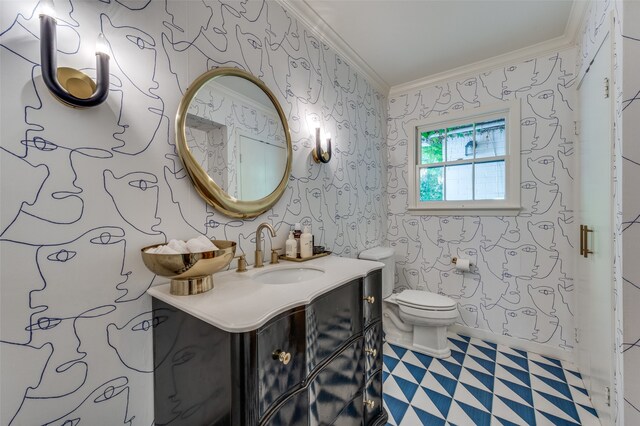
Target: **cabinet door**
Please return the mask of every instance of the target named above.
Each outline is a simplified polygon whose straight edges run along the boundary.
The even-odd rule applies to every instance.
[[[365,425],[369,425],[378,419],[382,412],[382,370],[378,370],[367,383],[364,395],[364,415]]]
[[[309,387],[310,409],[310,426],[331,425],[350,404],[361,394],[364,383],[363,337],[359,337],[330,360],[311,380]]]
[[[274,410],[261,424],[261,426],[308,426],[309,422],[309,406],[308,389],[304,388],[291,395],[283,402],[278,406]]]
[[[360,426],[364,424],[364,418],[363,395],[359,393],[338,415],[334,421],[333,420],[332,426]]]
[[[229,368],[230,362],[230,335],[157,299],[153,299],[153,309],[154,321],[158,324],[153,328],[154,361],[155,365],[154,378],[155,424],[160,425],[190,426],[209,425],[228,425],[231,417],[231,396],[232,382]]]
[[[258,347],[259,412],[261,417],[271,405],[295,386],[301,383],[306,376],[305,359],[306,342],[305,329],[305,313],[302,309],[271,322],[259,330],[257,335]]]
[[[307,307],[306,312],[308,346],[307,351],[307,372],[311,373],[316,366],[330,356],[353,336],[362,331],[361,285],[359,279],[353,281],[326,294],[315,300]]]
[[[363,293],[362,297],[363,299],[363,307],[365,327],[374,321],[379,319],[381,317],[382,295],[382,278],[381,271],[379,270],[368,275],[364,278]]]
[[[368,380],[374,372],[382,368],[382,324],[380,321],[376,321],[365,330],[365,342],[364,346],[365,360],[365,370],[366,380]]]

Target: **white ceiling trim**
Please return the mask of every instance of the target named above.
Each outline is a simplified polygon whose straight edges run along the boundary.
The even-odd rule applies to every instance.
[[[565,35],[571,38],[574,45],[577,41],[583,27],[586,22],[586,14],[588,7],[589,2],[580,0],[574,0],[570,14],[569,19],[565,28],[564,35]]]
[[[386,96],[389,92],[390,87],[346,42],[303,0],[274,0],[312,31],[314,35],[337,52],[341,56],[350,63],[358,74],[365,78],[380,92]]]
[[[405,93],[450,80],[459,79],[459,80],[511,64],[537,57],[562,51],[574,47],[585,17],[588,1],[575,0],[572,5],[570,16],[563,35],[555,38],[520,49],[486,59],[412,81],[390,87],[389,96],[393,96]]]
[[[461,80],[467,77],[515,63],[537,57],[555,53],[573,47],[573,41],[564,35],[559,37],[543,42],[477,62],[465,65],[449,70],[409,82],[394,86],[390,88],[389,96],[393,96],[404,93],[416,90],[439,83],[456,79]]]
[[[335,50],[338,54],[350,62],[355,69],[357,73],[368,79],[382,94],[391,96],[411,91],[452,79],[459,79],[517,62],[565,50],[574,46],[584,22],[588,1],[577,0],[573,2],[569,18],[563,35],[550,40],[470,64],[391,87],[352,49],[350,45],[307,4],[306,0],[274,0],[312,31],[315,36]]]

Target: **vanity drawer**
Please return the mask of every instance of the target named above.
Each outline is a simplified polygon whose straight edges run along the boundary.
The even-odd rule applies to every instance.
[[[364,416],[363,395],[360,393],[346,406],[343,409],[330,426],[362,426],[364,423]]]
[[[257,361],[259,389],[259,415],[262,416],[273,403],[295,386],[302,382],[306,375],[305,362],[306,339],[305,330],[305,312],[302,308],[294,312],[276,319],[259,330],[257,334],[257,348],[258,356]]]
[[[378,370],[367,383],[364,394],[364,425],[371,425],[375,421],[376,421],[382,412],[383,407],[382,394],[382,370]]]
[[[382,295],[382,277],[381,270],[377,270],[368,275],[364,278],[363,291],[363,308],[365,327],[369,325],[373,321],[378,319],[381,317]]]
[[[362,391],[364,384],[363,338],[359,337],[337,354],[333,356],[311,380],[309,387],[310,409],[310,426],[331,425]]]
[[[307,372],[311,373],[315,367],[332,354],[353,336],[361,332],[363,328],[362,323],[362,309],[360,301],[361,289],[361,280],[357,279],[334,290],[313,301],[306,309],[307,345]]]
[[[365,336],[364,352],[365,360],[365,372],[367,381],[370,378],[372,373],[382,368],[382,324],[380,321],[376,321],[366,329],[364,336]]]
[[[290,396],[283,402],[264,420],[259,424],[262,426],[309,426],[309,403],[308,390],[307,388],[303,388]]]

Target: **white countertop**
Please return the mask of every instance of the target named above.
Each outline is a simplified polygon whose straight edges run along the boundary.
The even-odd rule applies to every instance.
[[[307,304],[317,297],[354,279],[363,277],[374,270],[381,269],[384,265],[379,262],[339,257],[332,255],[299,263],[282,260],[278,265],[267,265],[261,268],[250,268],[247,272],[238,273],[233,270],[213,274],[214,288],[206,293],[188,296],[171,296],[169,283],[151,287],[146,293],[164,302],[212,325],[229,332],[244,332],[256,329],[277,315],[294,307]],[[252,279],[253,276],[273,269],[302,268],[308,267],[320,269],[325,272],[322,276],[308,281],[288,284],[263,284]]]

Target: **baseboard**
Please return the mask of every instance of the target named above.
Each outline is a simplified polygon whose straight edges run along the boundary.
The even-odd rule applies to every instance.
[[[455,324],[448,327],[449,331],[455,333],[475,338],[521,350],[535,353],[552,358],[571,363],[576,364],[573,351],[563,350],[563,349],[539,343],[504,335],[499,335],[486,330],[464,326],[459,324]]]

